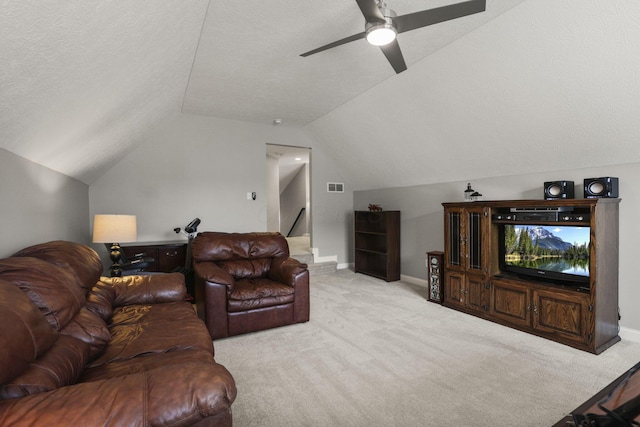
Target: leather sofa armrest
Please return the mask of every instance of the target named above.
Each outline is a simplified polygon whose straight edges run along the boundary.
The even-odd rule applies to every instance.
[[[299,261],[293,258],[285,257],[277,257],[272,260],[271,268],[269,272],[269,277],[270,279],[287,285],[291,287],[295,287],[296,281],[296,277],[301,273],[307,270],[307,264],[299,262]]]
[[[231,422],[230,407],[236,396],[235,382],[225,367],[213,362],[209,364],[198,362],[185,363],[168,369],[158,369],[122,377],[76,384],[44,393],[34,394],[17,399],[0,400],[0,424],[17,427],[37,425],[58,425],[63,419],[65,425],[95,427],[109,425],[145,425],[166,426],[195,424],[209,417],[215,417],[228,413],[229,426]]]
[[[115,291],[115,297],[113,303],[113,307],[120,306],[138,304],[151,304],[184,301],[187,293],[185,284],[184,275],[180,273],[163,273],[165,274],[143,275],[138,275],[119,277],[101,277],[101,282],[112,286]]]

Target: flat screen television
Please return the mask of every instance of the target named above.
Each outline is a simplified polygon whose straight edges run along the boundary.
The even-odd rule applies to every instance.
[[[500,238],[500,268],[505,272],[510,272],[514,274],[562,284],[588,287],[590,279],[590,227],[559,224],[549,225],[519,224],[502,224]]]

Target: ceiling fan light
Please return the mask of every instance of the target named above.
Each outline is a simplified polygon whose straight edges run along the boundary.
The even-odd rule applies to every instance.
[[[380,23],[380,24],[372,26],[366,30],[366,38],[369,43],[375,46],[383,46],[388,44],[394,41],[396,37],[397,33],[395,28],[391,24],[385,23]]]

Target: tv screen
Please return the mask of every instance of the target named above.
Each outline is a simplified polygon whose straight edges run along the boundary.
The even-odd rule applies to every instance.
[[[586,226],[569,226],[562,224],[549,225],[505,224],[503,231],[502,248],[503,256],[502,268],[515,273],[531,275],[545,279],[585,283],[589,283],[590,239],[590,228]]]

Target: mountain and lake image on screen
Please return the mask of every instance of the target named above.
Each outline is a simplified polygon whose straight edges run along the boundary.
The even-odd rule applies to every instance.
[[[590,227],[555,225],[551,226],[541,225],[504,225],[504,267],[536,270],[542,274],[545,272],[576,276],[589,277],[590,231]]]

